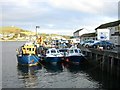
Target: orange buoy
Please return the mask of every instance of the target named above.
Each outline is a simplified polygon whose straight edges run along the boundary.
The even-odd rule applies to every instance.
[[[69,62],[69,59],[67,57],[66,61]]]

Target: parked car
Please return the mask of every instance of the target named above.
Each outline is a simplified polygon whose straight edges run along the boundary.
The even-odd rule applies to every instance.
[[[84,44],[84,47],[90,47],[95,43],[100,42],[97,40],[92,40]]]
[[[115,48],[115,46],[112,42],[106,41],[101,41],[97,42],[90,46],[94,48],[100,47],[103,47],[103,49],[111,49]]]
[[[85,41],[81,41],[80,44],[81,45],[83,45]]]
[[[89,43],[93,41],[94,40],[85,40],[87,41],[82,41],[80,44],[83,46],[85,46],[86,43]]]

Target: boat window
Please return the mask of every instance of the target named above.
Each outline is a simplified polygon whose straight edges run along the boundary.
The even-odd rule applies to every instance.
[[[31,48],[29,48],[29,51],[31,51]]]
[[[56,52],[59,53],[59,51]]]
[[[46,52],[49,53],[49,51]]]
[[[67,50],[63,50],[63,52],[67,52]]]
[[[78,51],[79,50],[75,49],[75,53],[78,53]]]
[[[51,50],[51,53],[56,53],[56,51],[55,50]]]
[[[34,47],[33,50],[34,52]]]
[[[81,50],[79,50],[79,53],[81,53]]]
[[[58,50],[61,52],[63,52],[63,50]]]
[[[70,50],[70,53],[74,53],[74,51],[72,50]]]
[[[67,52],[67,50],[58,50],[61,52]]]

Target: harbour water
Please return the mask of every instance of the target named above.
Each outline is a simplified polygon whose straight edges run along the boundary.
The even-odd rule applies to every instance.
[[[99,65],[93,66],[90,63],[88,64],[75,65],[71,64],[63,63],[55,65],[46,64],[42,64],[38,66],[31,67],[27,68],[29,67],[18,66],[17,62],[16,53],[16,48],[17,48],[25,43],[23,42],[2,42],[2,50],[0,50],[0,52],[2,55],[2,88],[100,88],[104,89],[113,88],[120,88],[119,84],[120,82],[120,76],[113,76],[106,72],[102,72],[99,67]]]

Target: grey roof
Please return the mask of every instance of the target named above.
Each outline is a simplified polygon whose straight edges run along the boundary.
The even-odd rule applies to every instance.
[[[75,33],[80,31],[84,29],[83,27],[82,29],[80,29],[74,32]]]
[[[80,36],[82,37],[94,37],[98,35],[94,32],[92,33],[87,33]]]
[[[104,28],[117,26],[120,24],[120,20],[112,22],[104,24],[103,24],[96,28],[95,29],[95,30],[99,29],[103,29]]]

